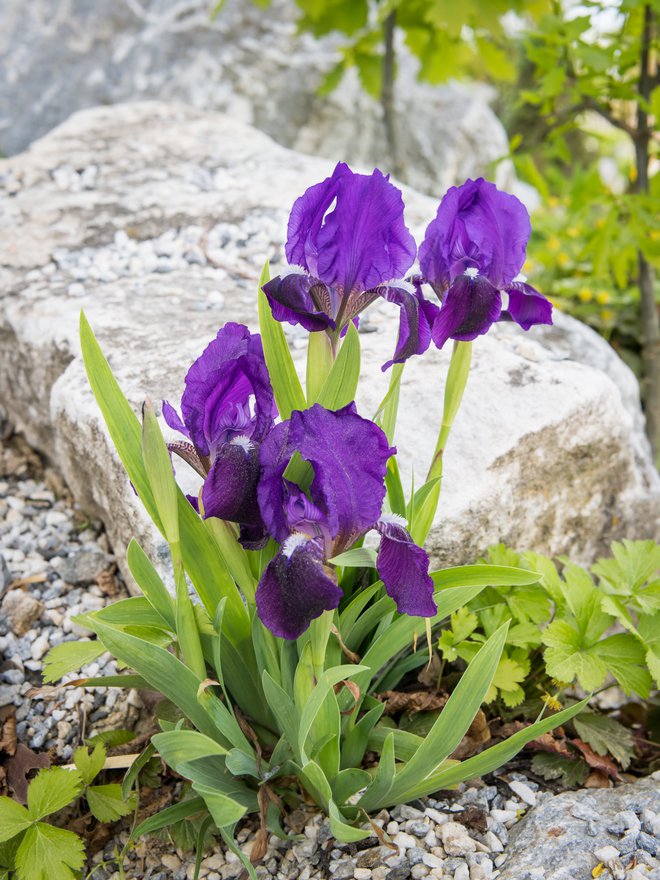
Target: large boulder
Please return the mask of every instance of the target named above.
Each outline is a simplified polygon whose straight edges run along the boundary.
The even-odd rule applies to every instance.
[[[506,860],[500,874],[500,880],[581,880],[599,876],[629,880],[658,877],[658,864],[655,857],[660,854],[660,774],[655,773],[651,776],[611,789],[587,789],[563,793],[553,797],[546,796],[511,830]]]
[[[33,444],[57,462],[81,506],[104,519],[119,557],[134,532],[156,555],[163,550],[123,473],[86,380],[77,339],[78,313],[83,307],[123,388],[136,409],[144,398],[179,400],[187,367],[225,320],[239,320],[256,327],[256,286],[264,258],[279,269],[289,206],[305,187],[329,174],[333,163],[287,151],[256,130],[228,118],[172,104],[144,103],[81,111],[22,155],[0,162],[0,183],[5,204],[0,220],[0,403]],[[639,428],[640,411],[627,368],[593,342],[611,368],[580,363],[576,339],[592,332],[561,316],[553,333],[501,325],[475,343],[473,368],[465,397],[446,450],[443,498],[427,544],[437,563],[469,562],[494,541],[590,561],[614,538],[659,535],[660,483]],[[412,360],[405,369],[397,442],[406,483],[414,471],[419,486],[435,444],[450,346]],[[369,417],[386,391],[388,378],[379,368],[392,351],[398,316],[384,302],[371,308],[361,326],[363,360],[359,409]],[[407,218],[418,239],[437,205],[428,198],[406,190]],[[299,366],[304,356],[302,335],[287,327]]]
[[[366,96],[352,73],[332,95],[322,98],[316,93],[326,73],[336,64],[343,38],[330,36],[319,40],[296,31],[297,5],[291,0],[273,0],[267,12],[247,0],[229,0],[215,20],[211,21],[212,0],[135,0],[102,4],[93,0],[5,0],[0,5],[0,110],[0,153],[15,154],[75,111],[90,106],[148,99],[183,101],[203,110],[219,110],[262,129],[281,144],[328,157],[389,167],[379,103]],[[506,133],[489,106],[486,91],[457,85],[435,88],[416,82],[417,65],[401,46],[399,55],[396,116],[400,132],[401,160],[412,186],[440,195],[452,184],[482,173],[509,151]],[[511,163],[502,163],[497,171],[502,184],[512,179]]]

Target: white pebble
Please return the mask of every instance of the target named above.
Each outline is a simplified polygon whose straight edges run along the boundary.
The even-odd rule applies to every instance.
[[[457,867],[454,873],[454,880],[470,880],[469,875],[469,870],[467,864],[463,863]]]
[[[449,821],[449,817],[447,813],[444,813],[428,806],[425,811],[425,816],[429,818],[438,825],[442,825]]]
[[[42,658],[49,648],[49,639],[47,633],[43,633],[35,639],[31,647],[31,656],[36,662]]]
[[[508,783],[509,786],[514,793],[523,801],[530,806],[534,806],[536,804],[537,798],[536,794],[529,786],[522,782],[516,780]]]
[[[431,868],[443,868],[444,860],[436,856],[431,853],[424,853],[422,860],[425,865]]]
[[[429,873],[429,869],[423,864],[420,863],[415,865],[411,869],[411,877],[415,880],[423,880],[427,877]]]
[[[354,880],[371,880],[372,876],[372,871],[367,868],[355,868],[353,876],[354,876]]]
[[[606,864],[618,858],[620,852],[613,846],[607,845],[594,851],[595,857],[602,863]]]
[[[393,843],[403,849],[407,849],[418,846],[418,840],[412,836],[404,832],[398,832],[393,838]]]
[[[505,851],[502,843],[495,833],[491,831],[487,831],[484,835],[484,842],[489,848],[491,852],[499,853]]]

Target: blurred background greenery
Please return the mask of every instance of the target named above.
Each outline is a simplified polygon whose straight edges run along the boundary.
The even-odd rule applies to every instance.
[[[660,0],[452,0],[290,0],[298,9],[298,29],[319,38],[335,32],[344,38],[339,59],[320,86],[321,94],[338,89],[348,68],[356,68],[362,88],[381,103],[390,170],[405,183],[407,172],[399,146],[406,133],[398,129],[394,120],[398,50],[404,45],[419,60],[419,79],[437,85],[452,79],[492,83],[498,93],[494,106],[509,135],[509,156],[521,181],[533,187],[533,233],[525,269],[532,283],[549,296],[558,308],[588,323],[610,342],[641,379],[648,434],[657,457],[660,453],[660,331],[658,322],[660,251],[660,186],[657,121],[660,110],[659,35]],[[266,10],[271,0],[252,0]],[[222,2],[213,8],[213,16],[222,15]]]

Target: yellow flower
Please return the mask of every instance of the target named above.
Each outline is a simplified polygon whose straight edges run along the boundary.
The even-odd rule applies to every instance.
[[[556,252],[560,250],[561,246],[561,242],[556,236],[552,236],[552,237],[548,239],[547,245],[548,251]]]
[[[579,234],[579,230],[575,227],[570,227],[566,230],[568,235],[568,236],[572,238],[576,238]]]
[[[631,166],[629,172],[629,177],[630,181],[634,183],[637,179],[637,169],[633,166]]]
[[[616,318],[616,314],[613,310],[609,309],[605,309],[601,311],[600,317],[602,321],[606,323],[611,323]]]
[[[550,196],[548,199],[548,205],[552,208],[556,208],[559,204],[559,200],[558,198],[554,196]]]
[[[596,228],[600,229],[604,227],[605,223],[605,219],[601,217],[596,220],[595,223]]]
[[[650,237],[652,241],[656,241],[660,240],[660,230],[656,229],[654,229],[649,232],[649,237]]]
[[[546,692],[542,696],[542,700],[548,707],[554,711],[559,711],[562,707],[561,703],[556,696],[553,696]]]
[[[598,304],[603,305],[607,304],[611,300],[608,292],[604,290],[600,290],[596,295],[596,300]]]
[[[531,258],[527,258],[523,266],[523,273],[526,274],[530,273],[532,271],[535,264]]]
[[[579,290],[578,295],[579,299],[583,302],[590,302],[593,297],[592,291],[588,288],[584,287]]]
[[[557,257],[557,262],[560,267],[565,267],[570,263],[570,259],[568,255],[562,252]]]

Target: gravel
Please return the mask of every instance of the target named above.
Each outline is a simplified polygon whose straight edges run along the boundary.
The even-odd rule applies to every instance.
[[[259,880],[410,880],[497,880],[589,880],[598,864],[602,880],[660,880],[660,864],[652,852],[659,842],[654,833],[660,823],[657,787],[660,775],[609,792],[622,819],[621,831],[611,832],[612,812],[600,807],[591,789],[554,796],[520,773],[503,770],[493,776],[494,785],[479,780],[436,798],[431,797],[381,812],[373,819],[389,837],[389,846],[375,836],[355,844],[340,844],[332,838],[328,824],[318,813],[309,811],[299,839],[283,841],[272,835],[264,861],[255,869]],[[501,820],[505,814],[510,829],[524,837],[526,823],[535,822],[550,833],[548,846],[557,847],[562,838],[556,837],[558,816],[566,816],[579,827],[591,820],[578,819],[570,809],[580,802],[598,815],[599,839],[608,834],[613,843],[599,846],[587,833],[571,833],[568,849],[558,868],[543,850],[527,845],[528,862],[521,867],[517,851],[507,852],[508,830]],[[136,849],[128,853],[124,866],[125,878],[152,880],[187,880],[193,876],[193,858],[190,853],[174,852],[166,841],[140,841]],[[233,853],[222,853],[218,847],[201,861],[201,880],[229,880],[240,876],[240,867]],[[487,830],[480,832],[457,821],[468,807],[480,809]],[[113,842],[97,860],[108,860],[108,867],[91,872],[93,880],[119,880],[119,873],[111,871]],[[240,847],[248,855],[254,836],[254,827],[248,824],[237,833]],[[586,867],[570,867],[575,857],[581,858]],[[636,834],[635,848],[628,849],[629,835]],[[535,797],[534,807],[527,803],[531,791]],[[548,822],[540,815],[547,809]],[[539,847],[547,845],[536,837]],[[517,789],[519,796],[510,797]]]
[[[27,691],[42,684],[43,660],[50,648],[65,641],[93,636],[72,621],[76,615],[99,608],[126,595],[99,522],[91,522],[76,508],[55,472],[49,470],[18,436],[0,443],[0,708],[14,706],[17,739],[35,751],[48,751],[53,759],[67,761],[84,737],[104,729],[132,727],[138,716],[135,697],[116,690],[71,688],[28,698]],[[115,674],[118,669],[107,653],[81,671],[86,675]]]

